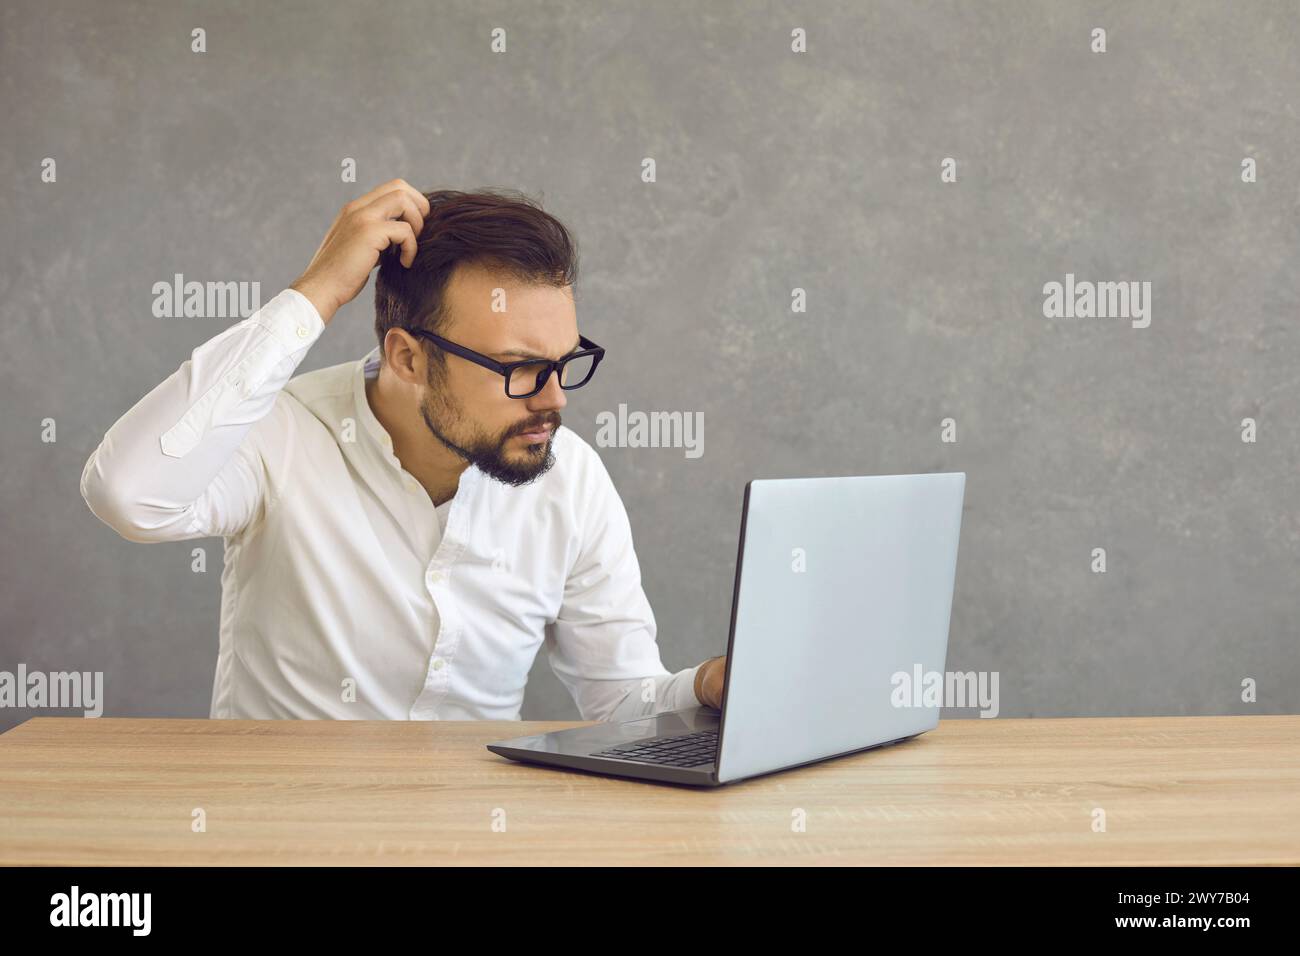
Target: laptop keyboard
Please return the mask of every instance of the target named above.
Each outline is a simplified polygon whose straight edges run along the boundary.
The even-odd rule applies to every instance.
[[[718,730],[714,728],[684,735],[652,738],[632,744],[608,749],[590,755],[608,757],[637,762],[677,767],[696,767],[714,762],[718,743]]]

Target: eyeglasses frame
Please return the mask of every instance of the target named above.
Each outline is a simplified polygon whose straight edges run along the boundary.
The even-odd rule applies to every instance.
[[[406,327],[404,331],[416,336],[432,341],[444,350],[497,373],[503,375],[503,388],[510,399],[521,399],[531,397],[544,390],[554,372],[561,375],[561,388],[567,390],[577,389],[590,382],[605,354],[605,350],[583,335],[579,335],[579,351],[572,352],[558,360],[538,359],[526,359],[515,362],[503,363],[456,343],[425,329]],[[520,366],[539,365],[544,363],[548,365],[544,374],[539,374],[540,384],[532,391],[525,395],[511,395],[508,389],[513,369]],[[590,355],[594,356],[592,366],[586,378],[578,385],[564,385],[562,381],[562,369],[569,361]]]

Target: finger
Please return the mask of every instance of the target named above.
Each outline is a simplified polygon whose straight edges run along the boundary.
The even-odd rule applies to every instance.
[[[427,196],[421,191],[411,186],[403,180],[397,180],[411,193],[422,213],[426,218],[431,210],[431,205]]]
[[[347,205],[358,208],[368,205],[380,196],[398,189],[402,189],[423,196],[403,179],[397,178],[381,184],[377,186],[365,194],[352,201]]]
[[[422,215],[427,215],[431,208],[428,198],[421,192],[402,179],[395,179],[379,187],[362,197],[353,204],[355,208],[362,208],[373,203],[378,199],[390,193],[399,192],[410,197],[416,208],[420,210]]]
[[[400,260],[404,267],[409,268],[414,261],[418,247],[416,236],[409,223],[403,220],[386,220],[378,225],[381,237],[387,240],[380,247],[380,251],[394,244],[400,244],[402,248]]]
[[[422,192],[414,187],[405,180],[398,178],[391,181],[388,185],[392,188],[400,189],[409,194],[423,215],[427,216],[431,207],[428,199]]]
[[[424,219],[416,204],[409,194],[400,190],[395,190],[376,199],[361,211],[362,216],[372,216],[383,219],[403,219],[410,224],[416,236],[420,236],[424,223]]]

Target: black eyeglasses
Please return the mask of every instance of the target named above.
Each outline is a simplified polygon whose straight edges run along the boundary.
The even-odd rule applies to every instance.
[[[545,387],[553,370],[558,372],[562,389],[569,390],[579,388],[590,380],[605,353],[604,349],[584,336],[579,337],[579,349],[557,360],[526,360],[508,363],[502,363],[423,329],[406,328],[407,333],[431,340],[446,351],[500,374],[504,377],[507,397],[524,398],[537,394]]]

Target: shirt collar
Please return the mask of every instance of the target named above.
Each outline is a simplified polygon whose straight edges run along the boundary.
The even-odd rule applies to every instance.
[[[390,464],[400,465],[392,451],[393,447],[391,437],[374,414],[366,394],[366,380],[377,376],[380,363],[380,351],[378,345],[357,362],[353,374],[353,387],[357,418],[369,439]]]
[[[401,464],[393,452],[391,436],[375,416],[367,398],[365,384],[367,379],[377,377],[381,361],[380,347],[376,346],[361,359],[357,361],[353,374],[353,392],[357,418],[373,446],[391,467],[401,469]],[[461,474],[458,485],[457,498],[461,497],[460,490],[471,489],[477,486],[482,473],[478,467],[471,464]]]

